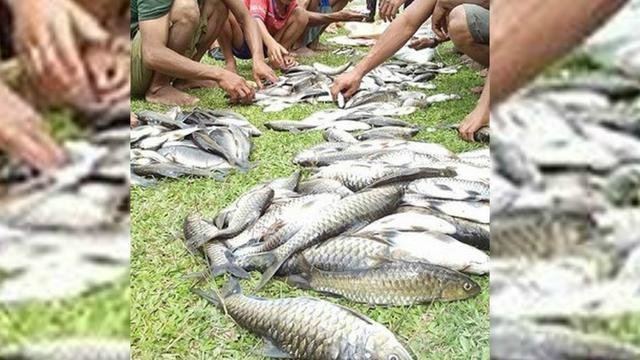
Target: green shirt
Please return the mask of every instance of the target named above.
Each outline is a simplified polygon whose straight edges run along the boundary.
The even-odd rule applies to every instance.
[[[164,16],[169,12],[173,3],[173,0],[131,0],[130,4],[131,14],[131,25],[130,29],[132,39],[138,31],[140,21],[151,20]]]

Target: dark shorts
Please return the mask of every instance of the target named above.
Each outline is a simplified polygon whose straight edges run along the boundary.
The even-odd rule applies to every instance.
[[[251,59],[252,57],[251,51],[246,41],[244,41],[241,47],[237,49],[235,48],[232,49],[233,53],[236,58],[247,60],[247,59]],[[266,58],[267,49],[265,45],[263,48],[264,55]]]
[[[468,28],[475,41],[480,44],[489,44],[490,34],[490,11],[480,6],[472,4],[464,4],[464,8],[466,15]]]

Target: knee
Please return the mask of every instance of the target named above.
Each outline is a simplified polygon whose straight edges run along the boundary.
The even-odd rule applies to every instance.
[[[309,20],[309,16],[307,11],[303,8],[299,6],[293,11],[292,16],[294,19],[295,23],[305,26],[308,24]]]
[[[454,8],[449,14],[448,19],[448,29],[449,35],[452,41],[458,46],[462,46],[473,42],[473,38],[469,31],[466,14],[465,10],[463,5],[459,5]]]
[[[192,0],[175,0],[174,4],[171,10],[171,20],[173,23],[182,22],[180,23],[197,24],[199,21],[200,15],[200,11],[197,2]]]

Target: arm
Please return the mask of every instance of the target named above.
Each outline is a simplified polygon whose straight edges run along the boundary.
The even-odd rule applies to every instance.
[[[277,77],[271,68],[266,64],[264,56],[262,36],[258,25],[251,16],[249,11],[245,6],[243,2],[239,0],[223,0],[225,4],[237,20],[241,28],[244,29],[245,38],[252,54],[253,66],[252,65],[254,79],[259,88],[263,87],[262,80],[267,80],[273,83],[277,82]]]
[[[309,21],[308,26],[316,26],[325,25],[337,22],[350,21],[356,21],[360,22],[365,20],[368,16],[357,12],[342,10],[331,13],[322,13],[307,11],[309,17]]]
[[[474,109],[465,119],[458,129],[460,137],[468,141],[474,141],[474,134],[481,128],[489,125],[490,117],[491,96],[490,93],[491,84],[490,77],[490,71],[486,78],[482,93],[478,102]]]
[[[166,19],[162,18],[147,20],[140,22],[140,32],[142,40],[142,55],[146,66],[154,70],[177,78],[218,81],[222,79],[224,71],[215,67],[203,64],[192,60],[170,49],[166,46],[169,35],[169,29],[166,24]]]
[[[492,15],[491,56],[492,68],[497,69],[492,82],[493,91],[492,106],[503,100],[518,88],[534,77],[549,64],[571,50],[628,1],[624,0],[596,0],[590,1],[570,0],[564,1],[544,0],[496,1]]]
[[[395,20],[391,24],[378,40],[375,45],[360,63],[358,63],[354,70],[360,77],[364,77],[367,73],[379,65],[398,51],[415,33],[419,28],[431,15],[435,5],[436,0],[417,0],[404,12]]]

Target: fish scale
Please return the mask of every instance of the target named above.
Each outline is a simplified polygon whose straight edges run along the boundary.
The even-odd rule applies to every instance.
[[[244,296],[237,289],[234,293],[228,294],[222,299],[217,300],[197,291],[197,293],[215,303],[220,307],[222,303],[228,314],[242,327],[267,340],[280,350],[277,357],[291,356],[295,358],[311,360],[351,360],[388,359],[409,360],[413,358],[388,329],[372,320],[349,309],[325,301],[308,298],[263,299]],[[265,353],[270,357],[276,357],[274,353]]]

